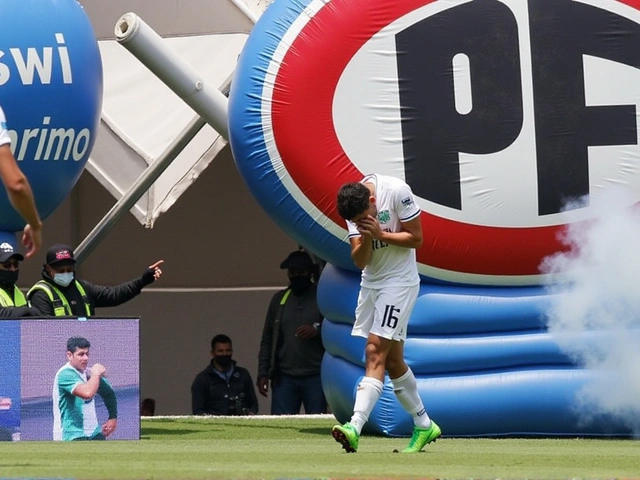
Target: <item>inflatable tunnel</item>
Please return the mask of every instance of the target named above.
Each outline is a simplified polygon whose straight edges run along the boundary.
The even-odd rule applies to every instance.
[[[573,246],[562,240],[568,226],[588,227],[605,193],[621,186],[631,193],[626,208],[640,201],[640,152],[635,108],[640,104],[640,81],[610,84],[612,78],[634,79],[640,66],[640,14],[630,2],[549,0],[405,0],[277,0],[264,12],[248,39],[235,72],[229,100],[230,142],[239,172],[262,207],[289,236],[328,263],[320,278],[318,303],[326,319],[322,331],[326,352],[321,373],[329,405],[340,422],[350,419],[357,385],[364,372],[364,340],[350,335],[359,287],[359,273],[352,264],[345,222],[336,214],[336,194],[342,184],[362,179],[369,172],[400,177],[410,185],[421,209],[424,243],[416,253],[422,288],[409,324],[405,357],[416,375],[423,401],[446,435],[459,436],[620,436],[630,435],[630,427],[613,415],[580,409],[583,390],[608,372],[589,368],[570,353],[573,349],[603,344],[613,334],[605,329],[551,332],[546,324],[557,293],[549,289],[554,277],[540,265],[557,254],[571,255]],[[387,378],[382,395],[365,429],[390,436],[409,435],[413,422],[396,401]],[[626,336],[638,339],[638,329],[630,329]]]

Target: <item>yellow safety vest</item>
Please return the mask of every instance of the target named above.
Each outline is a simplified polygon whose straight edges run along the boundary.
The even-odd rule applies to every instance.
[[[46,281],[40,279],[27,293],[27,298],[29,298],[35,290],[41,290],[46,293],[53,305],[55,316],[73,316],[69,303],[65,296],[58,288]],[[91,315],[90,310],[90,303],[85,291],[81,284],[76,280],[74,280],[76,288],[77,288],[83,300],[87,317]]]
[[[291,289],[287,289],[280,301],[278,309],[272,325],[272,338],[270,364],[268,376],[272,381],[275,377],[276,373],[277,346],[280,330],[280,324],[285,304],[291,293]]]
[[[5,307],[11,307],[13,306],[18,307],[27,305],[27,301],[23,293],[19,288],[15,287],[14,290],[14,299],[5,290],[0,288],[0,306]]]

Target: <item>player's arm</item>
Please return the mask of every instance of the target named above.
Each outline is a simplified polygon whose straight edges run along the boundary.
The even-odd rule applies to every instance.
[[[420,216],[419,216],[407,222],[401,222],[402,231],[398,232],[390,232],[380,231],[380,240],[391,245],[407,248],[417,249],[421,247],[423,242],[422,225]]]
[[[36,208],[35,202],[32,190],[26,177],[19,167],[11,151],[9,144],[0,145],[0,176],[5,186],[9,200],[13,206],[21,215],[27,223],[24,233],[23,242],[28,250],[26,256],[29,257],[33,256],[40,247],[42,242],[41,237],[42,224]]]
[[[101,376],[107,371],[101,364],[96,363],[91,368],[91,376],[87,382],[77,384],[74,388],[71,393],[85,400],[91,400],[95,396],[99,389]]]
[[[416,249],[422,246],[423,239],[420,215],[416,215],[415,217],[405,222],[401,222],[402,230],[399,232],[389,232],[382,230],[377,219],[371,216],[364,218],[358,222],[358,229],[362,235],[363,240],[368,237],[392,245],[407,248],[412,248]],[[352,242],[352,257],[354,257],[354,247]],[[360,243],[365,245],[372,243],[364,241]]]
[[[90,400],[94,397],[97,392],[99,385],[99,377],[91,377],[87,382],[79,383],[74,388],[71,393],[85,400]]]
[[[108,419],[102,426],[101,430],[103,435],[107,437],[113,433],[117,427],[117,419],[118,415],[117,404],[117,398],[114,389],[104,377],[101,376],[98,391],[98,393],[101,397],[108,412]]]
[[[360,236],[353,236],[349,238],[351,249],[351,257],[355,264],[360,270],[364,269],[371,259],[373,248],[371,237],[362,231]]]
[[[98,393],[101,397],[107,409],[109,419],[115,419],[118,417],[117,398],[114,389],[104,377],[101,377],[99,383]]]

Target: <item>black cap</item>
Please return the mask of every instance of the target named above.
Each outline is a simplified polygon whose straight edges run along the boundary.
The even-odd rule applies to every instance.
[[[0,264],[8,260],[13,257],[22,262],[24,259],[23,255],[15,251],[13,245],[5,241],[0,244]]]
[[[311,269],[313,266],[313,262],[309,254],[304,251],[299,250],[291,253],[288,256],[280,265],[280,269],[288,269],[292,268],[305,269]]]
[[[46,265],[52,265],[63,262],[66,262],[76,264],[73,251],[69,246],[61,244],[57,244],[49,248],[46,254]]]

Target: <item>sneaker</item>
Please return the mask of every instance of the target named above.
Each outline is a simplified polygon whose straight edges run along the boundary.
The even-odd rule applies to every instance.
[[[332,429],[332,435],[335,440],[342,445],[343,449],[348,453],[354,453],[357,451],[359,443],[359,435],[356,430],[351,424],[347,422],[343,425],[335,425]]]
[[[428,444],[435,441],[441,434],[441,428],[432,420],[429,428],[426,429],[422,428],[414,427],[413,434],[408,446],[401,453],[414,453],[419,452]]]

